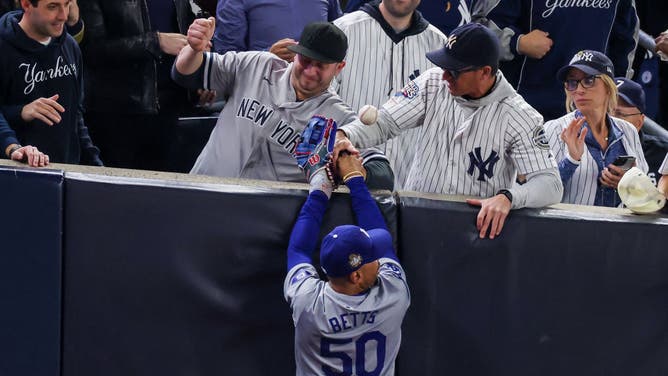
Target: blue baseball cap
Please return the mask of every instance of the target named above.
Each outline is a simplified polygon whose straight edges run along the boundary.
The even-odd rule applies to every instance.
[[[337,227],[328,234],[322,241],[320,253],[320,264],[327,275],[331,277],[340,277],[348,275],[358,269],[365,264],[378,260],[389,249],[393,248],[392,238],[389,232],[384,229],[378,229],[366,230],[354,225],[343,225]]]
[[[618,91],[618,96],[622,98],[626,103],[639,109],[643,114],[645,111],[645,93],[641,85],[632,80],[622,77],[616,77],[615,81]]]
[[[498,38],[489,28],[477,23],[468,23],[452,30],[444,46],[437,50],[426,53],[427,59],[443,69],[456,71],[472,67],[479,67],[490,66],[497,69],[500,53],[500,44]]]
[[[598,51],[590,50],[583,50],[576,53],[571,60],[568,65],[564,66],[558,71],[557,76],[560,82],[565,82],[568,72],[572,68],[578,69],[589,75],[607,75],[611,78],[614,78],[614,66],[611,60],[604,54]]]

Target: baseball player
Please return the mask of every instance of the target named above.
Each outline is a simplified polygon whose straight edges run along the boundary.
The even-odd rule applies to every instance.
[[[357,11],[345,15],[333,22],[347,35],[350,53],[346,59],[346,68],[339,73],[333,81],[332,86],[345,102],[357,111],[368,103],[379,108],[409,81],[428,69],[435,66],[425,56],[426,52],[439,48],[445,43],[447,37],[415,10],[420,1],[412,0],[406,4],[401,3],[396,0],[384,0],[365,4]],[[395,176],[395,188],[402,189],[406,180],[411,157],[415,152],[417,131],[409,130],[386,143],[383,149],[391,163]]]
[[[304,28],[299,44],[290,47],[297,55],[294,62],[290,64],[268,52],[229,52],[222,55],[215,53],[205,52],[215,27],[213,18],[195,20],[188,30],[188,45],[181,50],[172,73],[175,82],[192,89],[202,88],[214,90],[228,100],[207,142],[190,173],[227,177],[303,182],[304,178],[291,155],[305,125],[314,113],[335,119],[342,124],[356,118],[356,113],[336,95],[328,90],[333,77],[343,69],[347,43],[345,35],[334,25],[324,22],[311,23]],[[377,187],[385,181],[384,174],[392,175],[387,160],[376,156],[373,166],[365,165],[370,183]]]
[[[488,229],[490,239],[499,235],[510,209],[546,206],[560,201],[563,187],[542,126],[542,117],[519,96],[498,70],[499,41],[490,30],[480,24],[467,24],[454,29],[444,47],[426,54],[429,59],[441,68],[430,69],[406,85],[403,91],[384,104],[375,125],[366,127],[358,121],[342,126],[339,131],[335,158],[343,148],[354,152],[354,146],[363,147],[383,142],[410,128],[420,128],[417,140],[418,153],[412,158],[406,185],[408,190],[446,194],[456,194],[490,198],[466,200],[470,204],[482,206],[476,221],[481,238],[486,236]],[[528,176],[524,185],[514,185],[518,173]]]
[[[313,166],[310,175],[310,192],[291,233],[287,254],[288,271],[284,284],[284,295],[292,310],[295,329],[295,354],[297,375],[394,375],[394,366],[401,340],[401,322],[410,303],[410,295],[404,272],[393,250],[392,239],[381,214],[365,185],[360,161],[353,155],[338,157],[338,170],[350,191],[352,204],[359,226],[345,225],[336,227],[323,239],[320,249],[320,264],[330,280],[326,282],[319,279],[316,269],[312,264],[311,256],[317,245],[319,231],[332,189],[331,183],[327,177],[322,162]],[[308,158],[322,161],[324,158]]]

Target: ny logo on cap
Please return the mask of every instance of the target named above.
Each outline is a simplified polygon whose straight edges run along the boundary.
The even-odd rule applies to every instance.
[[[593,54],[589,52],[581,51],[579,51],[573,58],[570,62],[569,64],[572,64],[578,61],[586,61],[591,62],[593,58]]]
[[[452,35],[447,39],[446,44],[445,44],[448,49],[452,49],[453,45],[456,43],[457,39],[457,35]]]

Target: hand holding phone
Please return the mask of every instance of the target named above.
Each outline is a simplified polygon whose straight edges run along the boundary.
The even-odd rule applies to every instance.
[[[612,164],[618,167],[624,171],[626,171],[630,169],[630,168],[634,166],[636,160],[635,157],[627,155],[623,155],[625,156],[620,156],[615,159]]]

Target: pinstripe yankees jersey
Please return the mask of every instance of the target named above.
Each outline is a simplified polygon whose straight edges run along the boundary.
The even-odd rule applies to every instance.
[[[581,158],[580,163],[569,180],[564,182],[564,191],[562,202],[567,203],[585,205],[594,205],[597,191],[599,187],[598,179],[604,166],[600,165],[592,155],[590,150],[587,146]],[[608,117],[622,134],[621,138],[613,140],[608,147],[608,151],[616,142],[621,142],[627,154],[636,157],[637,167],[646,173],[648,168],[636,128],[624,120]],[[575,118],[575,111],[560,118],[545,123],[545,130],[548,141],[556,159],[560,163],[566,159],[574,160],[568,154],[568,149],[565,143],[560,138],[561,133]]]
[[[497,71],[496,82],[489,94],[479,99],[471,100],[451,95],[446,81],[442,80],[443,71],[439,68],[432,68],[407,85],[402,92],[385,103],[379,113],[379,119],[374,126],[366,126],[357,121],[341,127],[353,143],[362,147],[379,143],[411,128],[419,129],[416,145],[418,151],[410,162],[406,188],[415,191],[488,197],[495,195],[501,189],[512,188],[518,173],[529,174],[548,170],[558,179],[555,160],[551,155],[542,125],[542,117],[519,96],[504,78],[501,72]]]
[[[404,272],[400,264],[390,258],[381,258],[377,284],[364,294],[351,296],[338,293],[326,282],[319,279],[315,267],[309,264],[298,264],[289,271],[284,283],[284,294],[292,309],[295,328],[295,354],[297,375],[394,375],[395,360],[401,343],[401,322],[410,303],[410,295]]]
[[[422,72],[435,66],[424,56],[427,52],[440,48],[445,44],[447,38],[444,34],[425,20],[419,13],[415,13],[411,27],[399,34],[395,33],[383,18],[378,9],[378,5],[368,4],[360,10],[345,15],[333,22],[348,36],[349,49],[346,59],[346,66],[334,80],[333,86],[343,100],[356,110],[367,104],[373,105],[378,108],[403,87],[409,81],[415,78]],[[416,146],[414,131],[408,131],[388,142],[384,148],[385,153],[392,165],[395,175],[395,184],[397,189],[402,189],[407,177],[408,164]]]
[[[333,118],[341,124],[351,121],[357,115],[334,92],[328,91],[299,102],[290,80],[292,65],[267,52],[229,52],[223,55],[212,53],[204,53],[204,61],[197,74],[185,77],[175,73],[177,79],[185,86],[193,86],[184,81],[201,75],[203,82],[197,82],[195,86],[215,90],[227,101],[207,142],[190,173],[227,177],[302,182],[305,178],[291,154],[296,146],[303,129],[312,115],[317,114]]]

